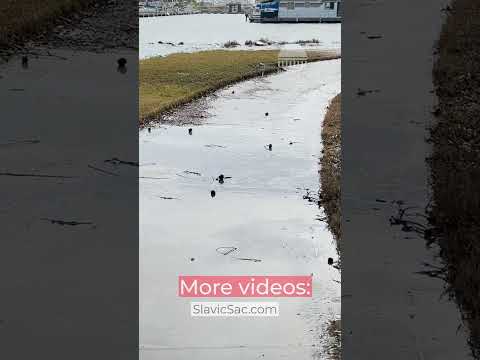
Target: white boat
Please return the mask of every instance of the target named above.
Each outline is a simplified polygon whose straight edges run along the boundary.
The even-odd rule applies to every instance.
[[[255,22],[341,22],[342,16],[342,3],[340,0],[336,1],[314,0],[274,0],[272,1],[266,1],[257,3],[254,11],[250,16],[250,21]]]

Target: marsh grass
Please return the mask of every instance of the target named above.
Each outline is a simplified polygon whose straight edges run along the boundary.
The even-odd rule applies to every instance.
[[[185,103],[229,84],[261,74],[264,68],[260,63],[265,64],[266,73],[277,71],[277,51],[219,51],[207,51],[195,53],[178,53],[163,57],[157,57],[140,61],[139,89],[140,93],[140,122],[142,123],[157,116],[163,112]]]
[[[277,65],[278,55],[278,50],[260,50],[256,51],[240,50],[216,50],[193,53],[182,53],[172,54],[165,57],[156,57],[140,61],[139,87],[140,103],[139,108],[140,124],[144,124],[149,121],[157,119],[161,114],[228,85],[264,74],[269,74],[280,70]],[[324,51],[312,51],[311,53],[307,52],[310,61],[317,61],[338,58],[339,53]]]
[[[330,102],[323,124],[322,131],[323,155],[320,161],[321,166],[320,173],[321,191],[320,198],[321,204],[324,208],[326,213],[328,226],[334,236],[337,246],[337,251],[340,255],[341,227],[341,191],[340,187],[341,165],[341,93]]]
[[[469,340],[474,358],[480,358],[480,227],[480,92],[480,31],[480,3],[476,0],[455,0],[446,11],[448,15],[438,43],[438,57],[433,72],[439,104],[437,112],[438,120],[431,130],[431,139],[433,150],[430,160],[432,192],[433,199],[429,217],[432,228],[428,242],[436,241],[441,249],[440,254],[446,263],[446,276],[449,293],[457,302],[470,332]]]

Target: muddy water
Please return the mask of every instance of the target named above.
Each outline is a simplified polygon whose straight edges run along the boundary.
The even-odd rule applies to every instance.
[[[277,42],[294,42],[300,40],[318,39],[319,43],[315,45],[313,49],[341,49],[341,24],[263,24],[246,22],[243,14],[238,15],[220,14],[198,14],[193,15],[146,18],[141,18],[139,24],[140,28],[139,51],[140,58],[144,58],[180,52],[192,52],[204,50],[220,49],[228,41],[234,40],[243,45],[235,49],[264,49],[268,47],[249,47],[243,46],[246,40],[257,40],[264,38]],[[173,42],[175,46],[159,43],[159,41],[166,42]],[[285,46],[290,48],[299,46],[294,44]],[[183,41],[183,45],[177,44]]]
[[[327,265],[327,258],[335,255],[335,243],[324,222],[317,220],[324,215],[316,205],[303,198],[308,188],[315,195],[319,187],[318,175],[321,123],[329,100],[340,91],[340,60],[334,60],[311,64],[268,77],[251,80],[220,91],[208,99],[208,114],[203,125],[193,127],[193,135],[188,135],[187,127],[164,125],[140,133],[140,201],[140,342],[142,359],[241,359],[249,358],[294,359],[325,359],[323,345],[328,341],[324,329],[328,320],[338,316],[340,311],[339,273]],[[191,318],[189,299],[177,298],[177,275],[303,275],[313,273],[314,299],[280,299],[280,316],[273,318]],[[217,247],[238,247],[237,258],[256,258],[261,262],[243,261],[217,253]],[[220,174],[230,177],[221,185],[214,179]],[[273,147],[271,152],[264,146],[271,143]],[[211,190],[217,191],[213,199],[210,194]]]

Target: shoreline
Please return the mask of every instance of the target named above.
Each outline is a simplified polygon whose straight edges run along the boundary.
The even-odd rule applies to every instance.
[[[322,141],[323,145],[322,156],[320,160],[321,169],[320,170],[320,181],[321,185],[320,196],[320,202],[324,209],[327,216],[328,227],[334,236],[336,243],[338,256],[340,253],[341,231],[341,211],[340,207],[341,195],[340,183],[341,169],[341,94],[337,94],[330,102],[322,126]]]
[[[480,191],[478,185],[480,181],[480,146],[478,140],[478,124],[480,95],[475,90],[479,84],[478,74],[480,70],[479,52],[480,46],[476,40],[480,34],[480,21],[477,15],[480,10],[480,3],[470,0],[456,0],[444,10],[448,15],[437,45],[437,59],[434,66],[433,75],[438,101],[438,106],[433,113],[438,119],[430,131],[430,140],[433,145],[433,152],[429,159],[432,196],[432,204],[428,214],[430,227],[424,236],[427,244],[437,243],[440,248],[440,256],[445,261],[437,277],[445,278],[447,294],[455,300],[470,334],[469,343],[473,358],[480,358],[480,308],[477,285],[480,278],[480,271],[478,267],[478,258],[480,247],[477,237],[480,230],[480,217],[478,211],[480,200]]]
[[[255,51],[241,50],[236,51],[230,50],[208,50],[194,53],[178,53],[169,55],[165,57],[157,57],[140,60],[140,102],[139,127],[142,128],[148,124],[155,122],[162,122],[162,116],[173,110],[228,86],[263,75],[268,75],[284,70],[277,65],[279,50],[259,50]],[[308,53],[308,62],[331,60],[340,58],[340,54],[330,51],[313,51]],[[171,97],[172,90],[178,93]],[[178,74],[182,76],[179,80]]]
[[[25,55],[34,57],[43,56],[50,56],[49,50],[62,49],[95,52],[109,52],[116,49],[138,49],[138,41],[136,19],[136,13],[132,5],[135,0],[129,0],[119,4],[104,0],[96,2],[91,0],[71,0],[66,3],[53,0],[34,0],[31,6],[24,8],[17,4],[0,5],[0,63],[7,62],[15,55]],[[16,16],[20,11],[22,16]],[[38,5],[36,9],[34,5]]]

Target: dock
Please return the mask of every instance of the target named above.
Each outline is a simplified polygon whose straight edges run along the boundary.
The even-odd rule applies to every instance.
[[[139,9],[139,17],[143,18],[144,17],[154,17],[167,16],[184,15],[188,15],[195,14],[198,12],[186,10],[172,9],[165,9],[148,7],[142,7],[140,8]]]

